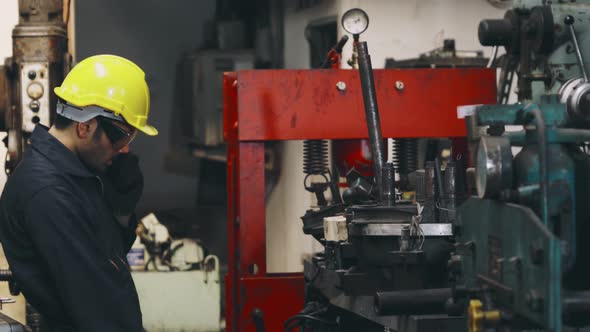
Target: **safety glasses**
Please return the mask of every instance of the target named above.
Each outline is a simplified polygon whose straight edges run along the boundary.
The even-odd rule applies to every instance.
[[[121,149],[130,143],[134,139],[137,134],[137,130],[134,128],[130,128],[124,124],[116,121],[110,120],[101,116],[96,117],[99,124],[112,144],[115,151],[117,151]]]

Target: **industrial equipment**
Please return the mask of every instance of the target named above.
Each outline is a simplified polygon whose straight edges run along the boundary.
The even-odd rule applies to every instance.
[[[219,262],[215,256],[208,256],[205,260],[207,268],[203,269],[169,272],[147,271],[140,272],[136,271],[132,272],[133,280],[137,290],[142,312],[143,326],[147,331],[183,331],[206,332],[217,332],[221,330],[220,314],[221,310],[220,301],[220,279]]]
[[[367,14],[362,9],[358,8],[352,8],[344,13],[342,16],[341,23],[345,31],[353,35],[353,47],[352,56],[347,62],[352,68],[356,69],[358,64],[358,46],[359,38],[360,34],[364,32],[368,28],[369,22],[369,18]]]
[[[19,162],[25,149],[28,145],[28,138],[34,127],[38,123],[48,126],[52,123],[55,112],[57,97],[52,92],[53,88],[60,84],[71,65],[71,58],[67,50],[67,32],[63,17],[63,4],[61,0],[55,1],[19,0],[19,23],[13,30],[13,56],[6,59],[4,66],[0,66],[0,130],[9,133],[5,142],[8,149],[5,165],[5,169],[8,175]]]
[[[182,143],[194,146],[206,156],[207,152],[212,151],[223,144],[222,115],[222,80],[223,72],[229,71],[254,69],[254,53],[250,50],[225,50],[197,50],[186,55],[181,61],[181,68],[178,72],[180,106],[184,113],[178,118],[185,119],[179,123]]]
[[[472,197],[459,207],[456,220],[457,240],[449,264],[453,286],[453,298],[469,298],[468,313],[470,331],[504,330],[519,331],[523,330],[564,331],[590,324],[590,275],[588,242],[585,238],[589,229],[590,165],[587,144],[590,139],[588,69],[585,65],[590,57],[589,38],[590,1],[534,1],[520,0],[500,19],[482,21],[479,27],[479,39],[483,46],[505,47],[508,57],[503,66],[498,102],[505,103],[512,77],[516,74],[518,78],[518,103],[476,106],[465,110],[469,139],[478,148],[472,153],[475,164],[475,190],[478,197]],[[523,130],[515,132],[505,131],[508,125],[520,126]],[[522,147],[513,157],[512,147]]]
[[[172,239],[166,226],[162,224],[153,212],[141,219],[137,230],[138,236],[127,256],[127,260],[132,270],[131,274],[137,290],[142,312],[143,326],[149,331],[177,331],[218,332],[221,327],[221,312],[220,269],[218,257],[210,254],[197,240],[188,238]]]
[[[464,323],[464,319],[447,316],[445,302],[452,294],[451,285],[447,284],[447,261],[453,246],[448,240],[454,236],[452,208],[457,202],[456,175],[462,175],[460,165],[466,152],[465,125],[456,115],[456,106],[488,103],[496,101],[494,70],[481,68],[457,69],[403,69],[372,70],[366,44],[359,41],[359,70],[261,70],[226,73],[224,77],[224,132],[228,147],[228,184],[229,272],[227,276],[227,331],[272,331],[293,330],[301,325],[313,331],[386,331],[390,330],[431,331],[433,326],[444,326],[450,330]],[[311,178],[304,184],[316,194],[318,204],[303,217],[304,232],[313,236],[325,246],[324,252],[305,263],[305,274],[268,274],[266,264],[266,233],[264,175],[265,143],[274,140],[339,140],[369,138],[376,181],[355,171],[348,173],[349,187],[342,197],[331,181],[322,181],[314,188],[312,177],[322,177],[328,167],[324,157],[325,145],[307,146],[305,171]],[[450,138],[451,155],[446,160],[431,158],[426,170],[414,173],[420,204],[402,198],[395,192],[393,166],[385,163],[383,138],[420,138]],[[396,304],[400,296],[404,296],[404,305]],[[429,300],[415,294],[429,294]],[[432,98],[423,98],[426,90]],[[332,193],[322,197],[325,190]]]
[[[486,67],[488,64],[488,59],[484,56],[483,51],[479,50],[475,51],[457,50],[454,39],[444,39],[442,47],[433,50],[419,55],[417,58],[401,60],[396,60],[393,58],[386,58],[385,68],[458,68],[481,67]]]
[[[24,326],[13,319],[5,315],[0,313],[0,332],[23,332],[28,331]]]
[[[445,140],[430,140],[430,151],[421,156],[417,147],[418,140],[396,133],[392,163],[386,163],[373,71],[366,42],[359,42],[356,35],[358,46],[358,65],[372,160],[372,177],[364,176],[353,168],[348,170],[347,177],[348,188],[341,194],[331,189],[332,202],[328,203],[320,194],[316,191],[319,207],[308,210],[302,218],[304,232],[314,236],[326,249],[305,263],[306,289],[305,308],[285,322],[285,331],[291,331],[298,327],[319,331],[431,331],[435,325],[440,331],[460,331],[465,329],[462,302],[454,303],[448,277],[447,262],[453,246],[454,235],[455,208],[466,196],[462,175],[465,171],[465,140],[448,140],[448,159],[442,164],[437,142]],[[315,148],[305,150],[304,171],[309,176],[309,169],[327,169],[325,149]],[[397,80],[394,86],[397,91],[405,91],[406,85]],[[423,168],[417,169],[419,157],[426,160]],[[396,169],[401,181],[395,181]],[[406,195],[412,190],[416,191],[414,195]]]

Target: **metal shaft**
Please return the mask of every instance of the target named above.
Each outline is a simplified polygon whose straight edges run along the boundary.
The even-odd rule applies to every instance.
[[[382,193],[382,199],[381,204],[385,206],[395,206],[395,176],[394,167],[392,163],[386,163],[383,169],[383,173],[382,186],[383,184]]]
[[[436,188],[434,204],[435,204],[435,218],[436,222],[446,222],[442,216],[446,215],[446,207],[444,203],[444,198],[445,194],[444,193],[443,180],[440,163],[440,162],[437,156],[434,160],[434,168]]]
[[[587,72],[586,74],[586,69],[580,49],[573,25],[573,24],[575,20],[572,15],[568,15],[565,19],[565,24],[569,26],[568,27],[575,49],[578,62],[582,73],[584,78],[584,82],[588,83],[589,82]]]
[[[424,314],[436,314],[445,313],[445,304],[448,299],[452,297],[452,292],[451,288],[443,288],[439,289],[428,289],[382,292],[377,292],[374,298],[375,309],[379,315],[401,315]]]
[[[531,112],[536,121],[537,139],[539,158],[540,187],[541,193],[540,201],[541,217],[544,225],[549,225],[548,188],[549,184],[548,167],[548,152],[546,128],[542,113],[538,107],[534,106]]]
[[[384,161],[383,152],[383,142],[375,88],[371,61],[366,42],[358,42],[358,52],[359,56],[358,60],[360,77],[366,118],[368,132],[371,145],[371,150],[373,158],[373,164],[375,175],[375,181],[378,192],[378,201],[382,202],[383,187],[382,183],[383,179],[383,175],[382,170]]]

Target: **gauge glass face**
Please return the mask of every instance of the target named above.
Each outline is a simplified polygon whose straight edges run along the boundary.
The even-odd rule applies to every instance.
[[[363,10],[356,8],[348,10],[343,16],[342,19],[342,26],[348,33],[353,34],[359,34],[363,32],[367,29],[369,23],[369,19],[367,14]]]

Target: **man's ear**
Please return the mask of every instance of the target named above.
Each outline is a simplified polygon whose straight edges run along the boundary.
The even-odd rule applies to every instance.
[[[76,124],[76,130],[77,134],[80,139],[85,139],[92,136],[97,127],[97,123],[96,119],[92,119],[85,122]]]

